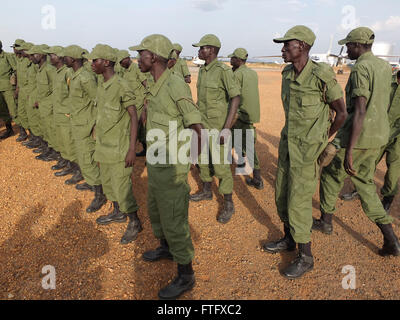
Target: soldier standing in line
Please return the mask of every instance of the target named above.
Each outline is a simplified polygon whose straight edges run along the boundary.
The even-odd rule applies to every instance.
[[[335,208],[337,198],[346,177],[349,175],[360,197],[363,210],[369,219],[376,224],[383,234],[384,240],[383,246],[378,252],[381,256],[400,255],[400,243],[392,228],[393,218],[387,214],[379,198],[374,181],[374,175],[376,167],[376,162],[384,148],[388,143],[391,128],[388,116],[388,110],[390,103],[392,75],[390,65],[385,61],[373,55],[371,50],[375,37],[374,32],[366,27],[360,27],[351,31],[344,40],[339,41],[339,45],[346,45],[349,58],[356,61],[346,86],[346,100],[349,116],[337,135],[341,148],[329,166],[325,167],[322,171],[320,186],[320,202],[321,218],[314,221],[312,228],[328,234],[332,233],[332,218]]]
[[[181,45],[177,43],[176,43],[172,45],[177,56],[176,58],[176,62],[173,68],[172,67],[172,71],[181,75],[184,79],[186,83],[190,84],[191,82],[191,75],[187,66],[187,64],[185,60],[179,57],[183,49]]]
[[[293,251],[298,244],[298,257],[287,266],[282,272],[284,276],[290,279],[299,278],[305,273],[313,269],[314,262],[311,250],[312,199],[317,186],[319,175],[318,158],[328,144],[328,140],[343,124],[347,115],[341,87],[336,80],[334,70],[327,64],[314,62],[308,56],[316,38],[314,33],[308,27],[299,25],[288,30],[283,37],[272,40],[276,43],[283,43],[282,54],[285,63],[292,62],[284,68],[282,75],[282,101],[285,114],[285,125],[282,130],[278,154],[278,166],[275,191],[275,200],[279,217],[284,225],[284,238],[264,244],[263,249],[271,254],[286,250]],[[336,112],[334,123],[330,123],[330,108]]]

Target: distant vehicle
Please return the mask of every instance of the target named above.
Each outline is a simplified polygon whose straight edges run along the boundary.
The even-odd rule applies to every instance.
[[[194,56],[196,57],[193,57],[192,63],[199,67],[205,64],[205,61],[201,59],[198,58],[198,56]]]

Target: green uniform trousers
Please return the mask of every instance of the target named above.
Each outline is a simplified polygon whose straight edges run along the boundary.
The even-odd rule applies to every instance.
[[[4,122],[8,122],[11,121],[11,117],[5,100],[4,99],[2,94],[0,94],[0,120],[1,118]]]
[[[54,115],[56,130],[57,145],[59,147],[62,158],[63,158],[72,162],[76,162],[77,160],[74,141],[72,137],[72,129],[70,121],[69,116],[63,114],[59,114],[55,113]]]
[[[29,127],[29,128],[35,136],[38,136],[43,138],[43,134],[41,129],[40,120],[40,114],[39,109],[34,107],[35,100],[35,93],[31,91],[28,95],[28,103],[26,108],[28,117]]]
[[[369,219],[375,223],[387,224],[392,222],[392,218],[386,214],[376,191],[376,186],[374,182],[374,175],[376,167],[376,160],[381,150],[379,149],[353,149],[353,167],[357,174],[356,176],[352,176],[351,179],[361,199],[362,208]],[[345,179],[348,175],[345,170],[343,165],[346,151],[343,147],[338,153],[329,165],[323,168],[320,183],[320,208],[322,213],[334,213],[336,209],[336,203],[339,193],[343,186]]]
[[[17,118],[19,123],[16,124],[18,124],[24,128],[29,128],[28,113],[27,114],[28,95],[28,91],[24,88],[20,88],[19,90],[18,97]]]
[[[11,115],[12,120],[17,121],[16,119],[17,115],[17,108],[16,103],[14,97],[14,90],[9,90],[5,91],[0,91],[0,104],[3,106],[0,106],[0,110],[1,117],[4,121],[9,120]],[[9,114],[7,117],[7,113]]]
[[[312,213],[312,198],[316,190],[318,179],[318,173],[319,167],[316,162],[302,167],[290,167],[290,163],[288,153],[286,153],[286,157],[279,157],[275,188],[275,200],[278,214],[284,225],[290,228],[291,235],[296,243],[307,243],[311,241]]]
[[[121,212],[126,213],[131,213],[135,212],[139,210],[136,200],[133,195],[131,178],[132,172],[132,167],[126,169],[124,160],[123,162],[111,163],[106,163],[100,162],[100,176],[104,194],[105,194],[108,200],[117,202],[119,206]]]
[[[96,141],[92,138],[92,130],[94,126],[92,123],[87,125],[72,125],[72,137],[74,141],[75,145],[76,156],[83,176],[88,184],[92,186],[101,184],[100,174],[100,170],[97,164],[94,160],[94,154]]]
[[[219,139],[216,139],[210,135],[209,140],[209,147],[208,149],[209,153],[207,158],[207,149],[205,144],[204,146],[199,161],[200,173],[200,177],[203,182],[212,182],[211,168],[214,168],[215,175],[219,180],[219,194],[232,194],[233,190],[233,179],[231,169],[231,162],[229,158],[231,154],[229,147],[230,141],[226,141],[224,145],[217,145]],[[220,146],[219,151],[218,151],[217,147]],[[208,163],[206,163],[206,159],[208,159]]]
[[[194,250],[191,238],[188,220],[189,196],[190,188],[187,181],[189,169],[189,165],[173,165],[165,167],[159,167],[151,165],[147,162],[148,178],[148,194],[147,199],[148,211],[154,235],[159,239],[165,239],[168,243],[170,252],[177,263],[182,264],[188,264],[193,260],[194,254]]]
[[[386,160],[387,170],[384,179],[384,184],[380,191],[382,196],[386,197],[395,196],[398,191],[398,181],[400,177],[400,141],[399,137],[395,137],[386,145],[382,148],[379,156],[377,160],[376,165],[378,164],[386,153]]]
[[[253,124],[244,122],[242,120],[238,119],[235,123],[232,128],[232,138],[233,136],[232,143],[233,147],[235,147],[234,130],[241,130],[242,150],[236,150],[237,153],[239,157],[239,163],[243,162],[242,158],[246,155],[246,152],[248,155],[248,159],[249,159],[253,158],[254,164],[253,170],[254,169],[260,169],[259,160],[255,149],[256,139],[257,139],[256,130]],[[247,147],[246,138],[246,130],[253,130],[254,137],[254,141],[253,146],[249,148]]]

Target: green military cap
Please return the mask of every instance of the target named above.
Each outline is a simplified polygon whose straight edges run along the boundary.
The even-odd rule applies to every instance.
[[[64,48],[61,46],[53,46],[48,49],[47,49],[43,51],[47,53],[48,54],[54,54],[58,56],[58,57],[62,57],[65,55],[63,54]]]
[[[153,53],[166,59],[169,59],[171,53],[173,49],[173,46],[170,40],[166,37],[160,34],[154,34],[144,38],[140,44],[135,46],[129,47],[129,50],[134,51],[138,51],[147,50]]]
[[[178,56],[176,52],[174,51],[173,51],[170,56],[170,59],[177,60],[178,58]]]
[[[366,27],[361,27],[354,29],[348,34],[346,38],[339,41],[338,44],[341,45],[352,42],[355,43],[368,44],[372,44],[374,41],[375,37],[374,33],[370,28]]]
[[[242,48],[237,48],[232,54],[228,55],[229,58],[234,57],[236,57],[243,60],[247,60],[248,56],[248,53],[246,49]]]
[[[75,59],[82,59],[85,52],[85,50],[79,46],[77,45],[70,45],[64,49],[63,55]]]
[[[117,61],[117,56],[114,49],[111,47],[107,45],[101,44],[97,44],[93,49],[91,53],[87,55],[84,56],[85,58],[93,60],[98,59],[103,59],[115,62]]]
[[[26,54],[48,54],[44,51],[50,48],[47,45],[43,44],[41,45],[35,45],[31,47],[32,48],[27,51],[26,50]]]
[[[16,48],[20,47],[21,45],[25,43],[26,42],[22,39],[16,39],[14,43],[11,47]]]
[[[308,44],[308,45],[313,46],[316,37],[313,31],[307,27],[302,25],[298,25],[290,29],[285,33],[284,37],[280,38],[273,39],[274,43],[279,43],[286,42],[292,40],[296,40],[303,41]]]
[[[130,53],[126,50],[119,50],[117,54],[117,63],[121,62],[124,59],[128,57],[130,57]]]
[[[207,34],[201,38],[199,43],[192,44],[193,47],[209,46],[213,46],[219,48],[221,48],[221,43],[218,37],[212,34]]]
[[[20,50],[25,50],[23,51],[30,50],[34,45],[34,44],[29,42],[26,42],[20,46],[19,49]]]
[[[178,51],[181,52],[182,52],[183,48],[179,43],[174,43],[173,45],[173,49]]]

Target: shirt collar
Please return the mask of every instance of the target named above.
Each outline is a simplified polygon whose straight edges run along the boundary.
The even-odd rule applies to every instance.
[[[150,89],[149,91],[152,96],[156,96],[161,87],[166,80],[170,77],[171,73],[170,69],[167,68],[163,73],[161,76],[154,84]]]
[[[73,80],[75,78],[83,71],[84,67],[83,65],[82,67],[78,69],[78,70],[73,73],[72,78]]]
[[[373,56],[373,55],[372,51],[368,51],[364,53],[360,56],[359,57],[357,60],[357,62],[361,61],[372,56]]]
[[[43,63],[43,65],[39,67],[39,71],[41,71],[46,67],[48,63],[47,60]]]
[[[102,85],[104,89],[108,89],[116,80],[118,76],[116,73],[107,81],[103,82],[103,84]]]
[[[58,69],[56,69],[56,72],[59,73],[68,67],[65,66],[67,65],[64,65],[62,66]]]
[[[208,71],[218,62],[218,58],[215,58],[214,60],[207,65],[204,65],[205,70]]]
[[[305,79],[307,79],[312,72],[312,68],[313,64],[311,58],[310,60],[309,58],[307,63],[301,72],[295,80],[295,73],[293,65],[291,65],[291,68],[287,74],[285,78],[288,79],[292,80],[290,81],[295,81],[300,84],[302,84]]]

